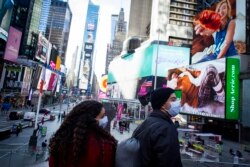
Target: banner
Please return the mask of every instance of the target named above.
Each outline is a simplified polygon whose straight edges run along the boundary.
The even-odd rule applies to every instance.
[[[25,66],[25,71],[24,73],[22,85],[21,94],[22,95],[26,96],[29,95],[30,86],[31,84],[31,80],[32,70],[30,68],[26,67]]]
[[[227,69],[226,86],[227,84],[226,91],[226,119],[234,120],[238,120],[239,116],[239,78],[240,62],[238,58],[227,58]]]

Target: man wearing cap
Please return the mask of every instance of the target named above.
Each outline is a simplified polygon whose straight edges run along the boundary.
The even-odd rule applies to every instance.
[[[177,101],[176,96],[173,89],[169,88],[160,88],[153,91],[151,95],[150,101],[153,109],[153,111],[143,123],[134,131],[133,136],[134,137],[139,140],[140,144],[140,148],[139,150],[137,164],[136,166],[141,167],[182,167],[177,131],[175,125],[170,118],[175,116],[179,113],[180,109],[180,101]]]

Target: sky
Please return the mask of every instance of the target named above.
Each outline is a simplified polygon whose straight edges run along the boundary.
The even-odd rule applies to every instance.
[[[103,73],[104,74],[105,69],[106,55],[106,49],[107,45],[110,41],[111,35],[111,14],[119,14],[120,8],[123,7],[125,12],[125,21],[129,21],[129,16],[130,0],[91,0],[95,4],[100,5],[98,26],[96,39],[94,56],[96,56],[95,60],[95,73],[97,76],[98,81]],[[72,65],[72,56],[75,52],[77,46],[79,46],[78,55],[80,57],[81,48],[83,39],[85,22],[86,18],[88,1],[86,0],[69,0],[69,4],[72,12],[72,17],[71,28],[69,36],[69,39],[65,64],[68,70],[73,67],[74,69],[76,65]],[[79,58],[77,60],[79,63]]]

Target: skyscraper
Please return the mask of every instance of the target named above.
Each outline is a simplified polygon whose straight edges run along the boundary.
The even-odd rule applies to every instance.
[[[58,0],[52,0],[51,3],[50,9],[46,30],[45,36],[52,44],[56,46],[59,51],[59,55],[61,56],[62,64],[66,63],[65,62],[65,57],[67,49],[68,41],[69,34],[72,16],[72,13],[70,8],[68,2],[66,2]]]
[[[44,34],[46,32],[46,28],[49,14],[51,2],[51,0],[42,0],[42,9],[40,21],[39,30],[41,32]]]
[[[113,14],[112,16],[111,14],[111,39],[110,43],[112,43],[113,39],[114,41],[116,27],[118,20],[118,15]]]
[[[108,67],[110,63],[113,59],[114,57],[119,55],[122,51],[123,43],[126,37],[127,27],[127,22],[125,21],[124,14],[124,10],[125,9],[121,8],[118,17],[118,21],[117,21],[115,26],[113,26],[114,21],[115,23],[115,18],[113,14],[111,17],[111,28],[115,27],[114,31],[112,33],[111,31],[111,39],[113,38],[111,45],[108,45],[107,48],[106,65],[106,74],[108,71]],[[110,30],[112,31],[112,29]]]
[[[92,90],[91,85],[92,85],[93,71],[92,67],[93,59],[94,48],[96,37],[97,28],[98,24],[99,12],[99,6],[94,4],[93,2],[89,1],[87,15],[85,26],[83,41],[82,49],[81,53],[81,57],[80,61],[81,61],[83,56],[84,58],[83,67],[79,77],[78,86],[81,90],[82,89],[86,90],[88,96],[89,95],[90,95]],[[80,81],[81,79],[81,83],[79,83]]]

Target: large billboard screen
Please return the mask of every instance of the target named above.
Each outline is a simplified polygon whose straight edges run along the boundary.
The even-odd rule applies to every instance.
[[[40,32],[37,46],[37,48],[35,56],[36,59],[44,63],[46,63],[47,56],[47,52],[49,48],[49,42]]]
[[[167,75],[169,69],[175,68],[177,67],[186,66],[190,64],[190,48],[185,47],[181,47],[164,45],[158,45],[160,46],[154,45],[154,52],[155,60],[157,60],[152,62],[156,62],[157,62],[157,66],[155,66],[155,63],[154,64],[152,67],[153,75],[155,74],[155,68],[157,68],[157,76],[164,77]]]
[[[9,34],[6,46],[4,55],[4,59],[7,60],[14,62],[16,62],[16,60],[18,56],[20,45],[21,42],[22,32],[13,27],[10,27]]]
[[[245,43],[246,39],[246,24],[245,20],[246,16],[245,4],[246,4],[245,0],[240,1],[232,0],[216,0],[214,4],[212,4],[211,8],[202,11],[195,17],[194,22],[194,35],[192,49],[191,53],[192,55],[192,63],[198,63],[218,59],[226,57],[234,56],[243,53],[245,53],[246,49]]]
[[[181,113],[191,114],[204,116],[209,117],[221,118],[225,118],[225,59],[219,59],[217,60],[211,61],[192,65],[184,68],[177,68],[169,70],[168,77],[167,86],[176,90],[181,90],[181,107],[182,105]]]

